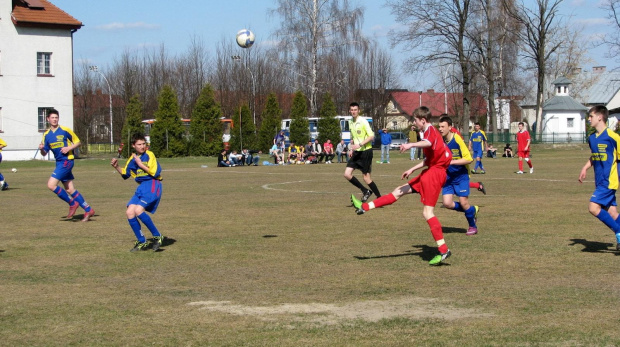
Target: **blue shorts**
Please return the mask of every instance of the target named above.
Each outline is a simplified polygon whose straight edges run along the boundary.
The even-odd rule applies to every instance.
[[[607,208],[611,206],[617,206],[616,201],[616,190],[611,189],[603,187],[597,187],[591,197],[590,201],[598,204],[603,207]]]
[[[152,179],[154,180],[143,182],[139,185],[134,194],[134,195],[127,204],[127,206],[132,205],[138,205],[143,207],[146,211],[151,213],[155,213],[159,204],[161,198],[162,190],[162,185],[161,181]]]
[[[74,160],[66,160],[56,161],[56,167],[54,171],[51,176],[62,182],[65,182],[74,180],[74,177],[72,173],[72,169],[74,165]]]
[[[472,157],[475,158],[482,158],[483,156],[483,151],[481,150],[473,150]]]
[[[459,197],[468,197],[470,193],[469,182],[469,177],[468,175],[456,177],[451,177],[448,175],[446,182],[443,187],[442,191],[442,195],[455,195]]]

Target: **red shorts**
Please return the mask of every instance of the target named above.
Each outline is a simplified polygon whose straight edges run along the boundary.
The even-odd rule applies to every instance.
[[[517,153],[517,157],[524,158],[529,158],[530,154],[530,153],[529,149],[528,151],[518,151]]]
[[[420,174],[408,182],[412,189],[420,194],[420,200],[424,206],[435,206],[439,196],[441,194],[442,188],[446,181],[447,174],[445,168],[437,167],[432,167],[423,170]]]

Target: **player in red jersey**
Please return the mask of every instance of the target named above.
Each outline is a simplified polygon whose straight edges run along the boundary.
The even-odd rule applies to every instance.
[[[519,131],[516,135],[517,145],[518,151],[517,151],[519,171],[515,172],[518,174],[523,174],[523,162],[524,158],[530,169],[530,174],[534,172],[533,165],[529,157],[530,155],[530,147],[531,141],[530,136],[528,131],[524,129],[524,123],[519,121],[518,126]]]
[[[376,199],[369,203],[363,203],[352,194],[351,200],[358,214],[362,214],[366,211],[383,206],[392,204],[405,194],[419,193],[423,208],[423,215],[427,222],[438,247],[440,254],[430,260],[429,265],[438,265],[451,255],[443,236],[442,226],[434,213],[434,209],[443,186],[446,181],[446,171],[451,162],[452,155],[438,130],[430,123],[431,113],[427,107],[421,106],[413,112],[414,120],[417,128],[422,130],[420,141],[401,145],[400,152],[404,153],[413,147],[422,148],[426,157],[424,161],[419,163],[402,174],[401,179],[406,179],[415,171],[425,166],[428,167],[406,184],[399,186],[391,193]]]

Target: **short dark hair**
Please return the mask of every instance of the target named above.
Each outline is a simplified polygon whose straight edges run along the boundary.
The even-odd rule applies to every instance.
[[[480,126],[481,125],[480,122],[475,122],[474,125],[476,125]]]
[[[359,109],[359,103],[355,102],[351,102],[349,106],[349,108],[354,107],[358,107]]]
[[[46,117],[48,117],[53,114],[55,114],[59,116],[59,111],[54,108],[50,108],[52,109],[48,109],[48,112]]]
[[[138,133],[133,135],[131,140],[131,144],[134,145],[137,141],[142,140],[146,142],[146,138],[145,137],[143,134]]]
[[[518,125],[523,125],[524,126],[525,125],[524,122],[519,122]]]
[[[596,105],[596,106],[591,107],[588,112],[588,114],[592,114],[592,113],[601,115],[603,117],[603,121],[607,122],[609,114],[609,113],[608,109],[604,106],[600,105]]]
[[[453,123],[450,117],[446,115],[445,115],[441,117],[440,116],[439,123],[445,122],[448,123],[449,126],[452,126],[453,124]]]

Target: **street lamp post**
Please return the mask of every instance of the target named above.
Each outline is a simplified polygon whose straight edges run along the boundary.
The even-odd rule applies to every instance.
[[[110,139],[111,149],[112,151],[113,143],[113,108],[112,99],[111,86],[108,80],[104,74],[98,70],[98,66],[90,66],[89,69],[90,70],[97,73],[101,75],[107,84],[108,85],[109,93],[109,105],[110,127]]]
[[[250,73],[252,81],[252,104],[253,118],[253,122],[256,128],[255,106],[255,81],[254,76],[251,70],[244,63],[244,66],[249,73]],[[233,55],[235,56],[231,56],[232,60],[236,62],[237,62],[241,61],[241,57],[237,55]]]

